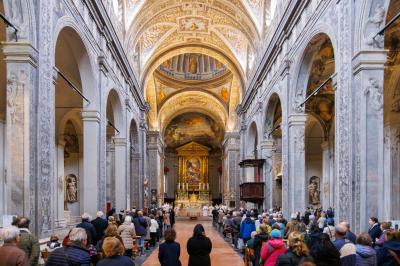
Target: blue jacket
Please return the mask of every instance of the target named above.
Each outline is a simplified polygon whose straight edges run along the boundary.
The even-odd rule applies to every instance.
[[[140,216],[138,216],[134,218],[133,221],[135,228],[136,234],[140,236],[145,236],[147,233],[146,229],[148,224],[147,223],[146,219]]]
[[[357,244],[356,247],[356,265],[359,266],[375,266],[377,262],[376,259],[376,250],[369,246],[366,246]]]
[[[180,259],[179,261],[180,253],[180,244],[174,241],[175,242],[165,242],[161,244],[160,243],[158,257],[161,266],[180,266],[181,264]]]
[[[134,263],[129,257],[125,256],[115,256],[113,257],[105,258],[98,262],[97,265],[98,266],[132,266],[136,265]]]
[[[86,221],[83,221],[75,227],[80,228],[81,228],[85,229],[88,235],[88,245],[91,244],[92,244],[97,242],[97,235],[95,227],[90,222]]]
[[[71,246],[59,248],[53,251],[47,260],[44,266],[68,266],[72,265],[89,266],[91,262],[89,251],[77,245],[72,244]]]
[[[256,231],[255,223],[254,222],[250,217],[246,217],[244,221],[242,223],[240,227],[240,238],[244,239],[246,240],[251,238],[251,232]]]
[[[390,255],[389,250],[391,250],[397,254],[400,258],[400,240],[395,240],[393,239],[389,241],[383,243],[383,248],[377,249],[377,259],[378,265],[387,266],[396,265],[395,261],[391,254]]]

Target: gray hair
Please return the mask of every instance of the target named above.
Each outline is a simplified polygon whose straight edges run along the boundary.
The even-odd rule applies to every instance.
[[[102,211],[98,211],[97,213],[97,217],[101,218],[102,216],[103,218],[104,213]]]
[[[132,222],[132,217],[129,215],[127,215],[124,220],[124,222]]]
[[[86,230],[82,228],[74,228],[70,231],[69,235],[69,239],[72,241],[76,241],[81,242],[88,239],[87,238]]]
[[[0,231],[0,238],[3,239],[4,243],[11,243],[15,241],[17,241],[16,240],[20,234],[20,232],[18,228],[14,226],[9,226],[2,228]]]
[[[83,213],[81,217],[83,219],[81,220],[86,220],[90,221],[91,217],[88,213]]]

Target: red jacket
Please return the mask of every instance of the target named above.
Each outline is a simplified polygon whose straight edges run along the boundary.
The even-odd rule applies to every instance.
[[[261,258],[264,262],[263,266],[275,266],[277,261],[278,256],[286,252],[286,248],[282,239],[270,239],[272,240],[268,240],[267,244],[262,248],[261,253]]]
[[[20,249],[15,245],[11,244],[4,244],[0,249],[0,258],[1,256],[0,262],[0,266],[6,266],[10,265],[17,266],[25,266],[29,265],[27,257],[24,251]]]

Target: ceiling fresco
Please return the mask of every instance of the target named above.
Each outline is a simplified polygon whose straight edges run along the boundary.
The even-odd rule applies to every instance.
[[[200,113],[193,113],[189,112],[178,116],[173,119],[168,125],[164,133],[164,141],[168,148],[174,149],[182,145],[190,142],[195,141],[209,147],[216,148],[220,147],[223,139],[224,131],[223,127],[217,123],[210,117]]]

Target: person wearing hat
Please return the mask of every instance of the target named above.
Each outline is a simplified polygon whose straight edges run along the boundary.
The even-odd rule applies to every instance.
[[[281,231],[277,229],[275,229],[271,231],[270,236],[270,240],[268,240],[266,245],[264,245],[261,251],[260,264],[258,265],[269,266],[273,266],[276,264],[278,256],[286,252],[286,249],[283,242],[282,237]]]

